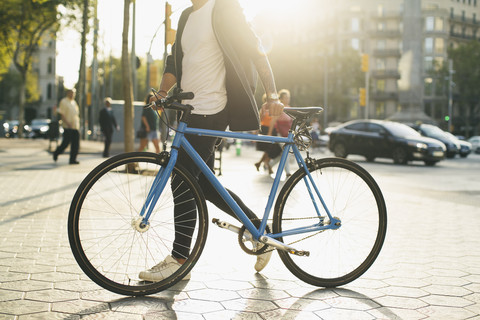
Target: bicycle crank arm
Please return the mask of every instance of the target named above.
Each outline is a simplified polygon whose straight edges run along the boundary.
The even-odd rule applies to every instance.
[[[220,221],[219,219],[213,217],[212,222],[218,226],[218,227],[223,228],[238,234],[240,233],[241,228],[224,221]],[[253,240],[250,233],[249,232],[245,232],[244,235],[246,241],[250,241]]]
[[[309,256],[311,252],[307,251],[298,250],[294,248],[275,239],[265,236],[261,236],[259,240],[263,243],[264,243],[272,247],[274,247],[280,250],[286,251],[292,254],[299,256]]]

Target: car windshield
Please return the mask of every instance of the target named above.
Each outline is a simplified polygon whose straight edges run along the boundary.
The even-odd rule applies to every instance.
[[[394,136],[403,137],[409,137],[422,136],[417,131],[410,127],[406,125],[400,123],[390,122],[392,123],[385,124],[385,126]]]
[[[435,136],[440,137],[445,136],[444,131],[439,128],[435,126],[426,125],[422,125],[421,129],[424,131],[427,136]]]
[[[32,120],[32,125],[46,125],[48,124],[48,120],[44,120],[40,119],[38,120]]]

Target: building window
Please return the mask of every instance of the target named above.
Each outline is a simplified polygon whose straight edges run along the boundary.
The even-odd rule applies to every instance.
[[[355,38],[351,39],[351,47],[356,50],[359,50],[360,48],[360,42],[358,38]]]
[[[425,53],[429,54],[433,53],[434,41],[434,39],[432,38],[425,38]]]
[[[50,82],[47,86],[47,99],[50,100],[52,99],[53,95],[53,87],[51,83]]]
[[[359,18],[352,18],[351,23],[351,31],[354,32],[359,32],[360,30],[360,22]]]
[[[435,20],[435,30],[438,31],[443,31],[444,29],[444,19],[440,17],[436,17]]]
[[[433,31],[435,27],[435,18],[433,17],[426,17],[425,22],[425,30],[428,31]]]
[[[435,41],[435,53],[438,54],[443,54],[444,52],[444,39],[442,38],[436,38]]]
[[[377,49],[380,50],[384,50],[386,47],[386,41],[382,39],[383,40],[378,40],[377,43]]]
[[[433,57],[425,57],[424,60],[424,70],[427,71],[431,71],[433,68]]]
[[[48,58],[47,72],[48,74],[52,74],[53,72],[53,58],[49,57],[51,58]]]
[[[386,66],[385,59],[376,59],[375,69],[378,70],[385,70],[386,68]]]
[[[433,90],[433,79],[431,78],[428,78],[424,79],[424,95],[427,96],[432,96]]]
[[[385,92],[385,81],[384,79],[380,79],[376,81],[376,91],[379,92]]]

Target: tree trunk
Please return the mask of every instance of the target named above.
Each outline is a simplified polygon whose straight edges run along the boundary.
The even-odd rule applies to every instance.
[[[78,102],[80,109],[80,126],[81,124],[80,133],[82,139],[86,139],[85,138],[86,129],[85,131],[86,107],[86,98],[85,94],[86,90],[86,39],[88,31],[88,12],[89,0],[83,0],[83,12],[82,23],[83,27],[81,35],[81,57],[79,74],[78,87]]]
[[[27,72],[22,70],[21,73],[21,79],[19,91],[19,112],[18,119],[19,123],[17,132],[18,138],[22,138],[24,133],[25,117],[25,111],[26,89]]]
[[[124,104],[124,136],[125,152],[130,152],[134,151],[134,128],[133,123],[134,119],[133,98],[133,90],[131,78],[132,75],[130,61],[128,51],[128,42],[129,20],[129,12],[131,0],[124,0],[124,20],[122,38],[122,72],[123,82]]]

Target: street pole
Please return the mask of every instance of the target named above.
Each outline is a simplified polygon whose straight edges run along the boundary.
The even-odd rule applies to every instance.
[[[328,123],[328,111],[327,107],[328,103],[328,72],[327,68],[328,68],[327,60],[327,56],[325,54],[324,59],[324,101],[323,105],[324,111],[323,109],[324,117],[323,129],[324,131],[327,127]]]
[[[137,66],[136,57],[135,39],[136,31],[136,1],[134,0],[131,2],[133,3],[132,14],[132,39],[131,56],[132,76],[133,98],[133,102],[137,96],[137,82],[136,71],[137,73],[136,64]]]
[[[365,119],[368,119],[369,117],[369,71],[368,69],[365,73]]]
[[[452,59],[449,59],[448,64],[449,62],[449,68],[448,73],[449,71],[448,95],[449,95],[448,102],[448,117],[449,115],[448,122],[448,131],[452,133],[452,120],[453,114],[452,116],[453,108],[453,101],[452,88],[453,84],[452,77],[454,73],[453,67],[453,63]]]
[[[97,0],[94,0],[94,28],[93,51],[92,74],[91,82],[92,80],[91,91],[91,109],[89,123],[89,128],[91,137],[94,137],[95,130],[95,126],[97,122],[98,106],[98,88],[97,90],[98,82],[97,84],[98,76],[97,78],[98,70],[98,27],[99,23],[97,13]]]

